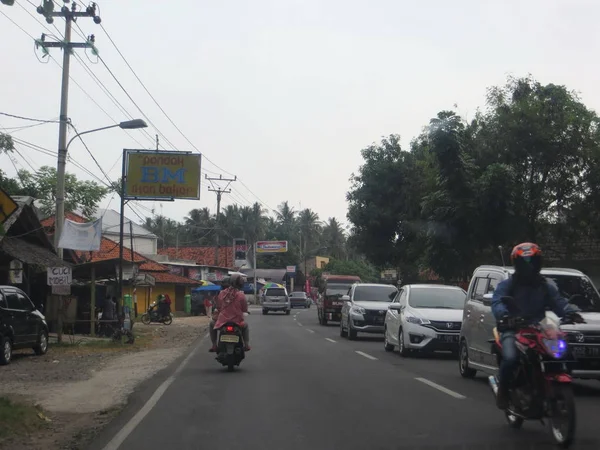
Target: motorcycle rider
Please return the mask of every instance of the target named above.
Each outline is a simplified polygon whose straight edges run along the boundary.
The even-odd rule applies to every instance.
[[[499,283],[493,294],[492,303],[492,311],[497,321],[504,319],[510,321],[510,314],[508,308],[502,301],[502,297],[512,297],[519,310],[519,315],[534,323],[538,323],[545,318],[545,313],[547,306],[559,317],[563,317],[567,314],[571,315],[576,322],[584,320],[576,313],[580,311],[576,306],[569,304],[567,300],[561,296],[557,287],[552,281],[545,278],[540,274],[542,263],[542,250],[537,244],[527,242],[516,245],[511,252],[511,258],[514,268],[514,274],[509,278]],[[516,345],[515,330],[507,330],[501,333],[502,355],[498,376],[497,408],[505,410],[508,406],[508,391],[512,376],[519,361],[519,357]]]
[[[249,340],[249,329],[248,324],[244,322],[244,318],[243,313],[248,313],[248,307],[245,295],[242,290],[246,278],[238,274],[233,274],[229,281],[231,285],[219,293],[217,300],[217,305],[213,314],[213,318],[209,326],[210,334],[212,345],[209,351],[214,353],[217,349],[217,330],[229,322],[236,323],[242,330],[245,347],[245,351],[250,351]]]

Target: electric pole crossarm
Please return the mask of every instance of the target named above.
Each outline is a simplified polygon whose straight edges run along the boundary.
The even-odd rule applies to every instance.
[[[216,238],[214,261],[214,265],[218,267],[218,261],[220,242],[220,207],[222,196],[222,194],[227,194],[231,193],[231,189],[229,187],[230,183],[237,181],[237,175],[233,179],[223,178],[221,174],[218,178],[214,177],[208,177],[208,175],[205,175],[206,180],[210,181],[212,186],[209,186],[208,189],[211,192],[215,192],[217,196],[216,232],[215,234]],[[222,188],[216,185],[216,182],[227,182],[226,186]]]

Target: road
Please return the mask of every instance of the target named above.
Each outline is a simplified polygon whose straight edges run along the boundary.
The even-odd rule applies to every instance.
[[[527,422],[519,432],[509,429],[501,412],[495,408],[492,395],[483,376],[468,381],[460,377],[455,360],[448,356],[406,358],[384,351],[382,340],[369,337],[352,342],[339,337],[339,328],[334,325],[323,327],[317,324],[315,307],[307,310],[294,310],[290,316],[274,314],[263,317],[257,309],[249,318],[253,350],[235,373],[227,373],[207,351],[208,343],[205,339],[197,349],[167,381],[137,415],[138,425],[122,418],[121,434],[105,437],[100,448],[107,450],[145,450],[218,448],[251,450],[276,449],[302,450],[444,448],[499,449],[552,448],[550,435],[540,423]],[[576,449],[600,449],[600,436],[597,421],[600,416],[600,381],[577,382],[578,427]]]

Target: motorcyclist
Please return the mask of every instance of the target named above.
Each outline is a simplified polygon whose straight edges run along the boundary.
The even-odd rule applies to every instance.
[[[563,317],[567,314],[572,314],[574,320],[582,321],[581,315],[575,314],[580,310],[576,306],[569,304],[567,300],[561,296],[557,287],[552,281],[545,278],[540,274],[542,263],[542,250],[537,244],[527,242],[515,246],[511,253],[511,259],[515,271],[511,277],[499,283],[493,294],[492,303],[492,311],[497,321],[504,320],[510,320],[510,311],[502,301],[502,297],[512,297],[521,317],[525,318],[533,323],[537,323],[544,319],[547,307],[559,317]],[[508,407],[508,391],[512,376],[519,360],[514,330],[507,330],[501,333],[502,357],[498,377],[497,407],[504,410]]]
[[[246,278],[239,274],[235,274],[230,277],[231,286],[221,291],[217,299],[217,306],[213,315],[213,319],[209,326],[212,345],[209,351],[214,353],[217,349],[217,330],[229,322],[235,323],[241,327],[246,351],[250,351],[249,340],[249,329],[248,325],[244,320],[244,313],[248,313],[248,307],[245,295],[242,290]]]

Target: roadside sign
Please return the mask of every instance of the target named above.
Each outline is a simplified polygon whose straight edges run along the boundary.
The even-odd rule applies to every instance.
[[[70,284],[68,285],[52,285],[52,294],[55,295],[71,295],[71,286]]]
[[[47,284],[51,286],[60,285],[70,285],[72,282],[72,272],[70,267],[48,267],[47,270]]]
[[[286,268],[286,272],[289,273],[294,274],[296,271],[296,266],[287,266]]]
[[[288,251],[288,241],[256,241],[256,254],[275,253],[282,253]]]
[[[0,224],[4,223],[18,208],[17,204],[4,190],[0,188]]]

